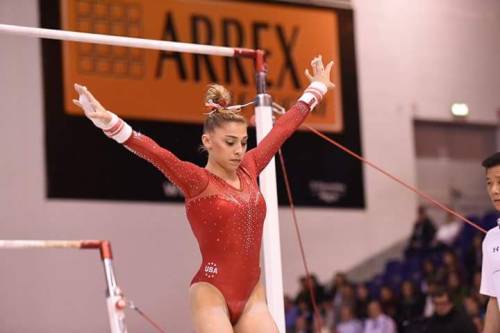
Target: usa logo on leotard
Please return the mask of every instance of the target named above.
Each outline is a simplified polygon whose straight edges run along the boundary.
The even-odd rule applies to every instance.
[[[209,278],[213,278],[218,272],[217,264],[212,262],[209,262],[205,267],[205,276]]]

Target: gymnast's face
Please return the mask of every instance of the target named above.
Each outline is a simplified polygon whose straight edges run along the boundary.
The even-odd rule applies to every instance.
[[[209,158],[222,167],[227,170],[235,171],[240,164],[247,149],[248,134],[247,133],[247,125],[240,122],[228,121],[215,128],[210,132],[203,134],[202,138],[203,144],[207,150],[209,155]]]
[[[487,169],[486,174],[487,190],[490,198],[497,211],[500,211],[500,165],[496,165]]]

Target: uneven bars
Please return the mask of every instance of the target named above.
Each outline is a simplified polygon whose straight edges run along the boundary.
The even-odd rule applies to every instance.
[[[127,333],[127,329],[125,323],[125,315],[124,310],[127,303],[120,289],[117,285],[112,262],[112,258],[111,243],[106,240],[0,240],[0,249],[31,249],[35,248],[72,249],[100,249],[101,259],[103,263],[107,287],[106,296],[109,324],[111,333]]]
[[[167,51],[220,56],[229,57],[240,57],[255,58],[256,51],[248,48],[237,48],[197,44],[176,42],[130,37],[109,35],[90,33],[39,28],[14,25],[0,24],[0,33],[40,38],[100,44],[160,50]]]
[[[265,76],[267,72],[267,66],[264,51],[244,48],[235,48],[153,40],[138,38],[107,35],[37,28],[0,24],[0,32],[23,36],[81,42],[161,50],[230,57],[241,57],[253,59],[255,68],[257,72],[258,94],[257,100],[263,103],[257,103],[256,110],[260,110],[257,123],[258,137],[258,142],[272,129],[272,113],[271,98],[266,92],[266,85]],[[263,244],[266,281],[266,289],[269,308],[281,332],[285,332],[281,261],[280,245],[275,239],[279,233],[275,167],[273,162],[269,164],[263,172],[260,177],[263,194],[267,203],[268,211],[264,228]],[[263,186],[264,183],[269,185]]]
[[[112,259],[112,254],[110,242],[105,240],[0,240],[0,249],[18,249],[41,248],[48,248],[71,249],[98,249],[101,251],[101,255],[102,259]]]

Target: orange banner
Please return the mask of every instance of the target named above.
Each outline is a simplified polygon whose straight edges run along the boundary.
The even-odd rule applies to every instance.
[[[338,26],[336,13],[332,10],[275,4],[227,1],[191,0],[148,1],[62,0],[62,28],[66,30],[213,45],[264,49],[267,53],[268,69],[268,91],[276,102],[288,108],[309,84],[303,72],[315,55],[322,54],[325,62],[333,59],[335,63],[332,78],[336,88],[308,118],[307,123],[319,129],[336,132],[343,131]],[[63,42],[64,106],[68,114],[82,114],[70,101],[77,96],[72,87],[74,82],[85,84],[105,107],[125,118],[190,123],[202,123],[204,119],[203,94],[208,83],[215,82],[225,85],[233,94],[233,104],[249,102],[256,97],[253,62],[249,59],[237,59],[81,43]],[[249,115],[253,110],[246,110],[244,114]]]

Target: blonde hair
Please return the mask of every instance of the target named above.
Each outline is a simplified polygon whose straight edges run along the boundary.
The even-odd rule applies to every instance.
[[[228,90],[220,84],[210,84],[207,88],[205,95],[205,104],[216,104],[220,106],[210,110],[204,123],[203,131],[204,133],[211,132],[216,128],[227,122],[237,122],[247,124],[246,119],[241,115],[232,110],[224,109],[231,103],[231,96]]]

